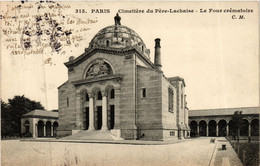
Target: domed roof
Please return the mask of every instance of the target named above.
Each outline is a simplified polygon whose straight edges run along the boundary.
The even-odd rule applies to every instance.
[[[94,36],[90,43],[90,47],[96,47],[94,46],[113,48],[126,48],[130,47],[137,46],[137,48],[147,56],[149,56],[149,50],[147,50],[145,45],[143,41],[137,33],[128,27],[120,24],[121,17],[117,14],[114,18],[115,20],[115,25],[109,26],[102,29]]]

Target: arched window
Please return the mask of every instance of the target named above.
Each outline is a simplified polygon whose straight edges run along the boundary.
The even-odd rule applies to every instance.
[[[97,96],[97,100],[102,100],[102,94],[99,90],[98,92]]]
[[[106,46],[109,47],[109,41],[107,40],[106,42]]]
[[[89,96],[87,92],[86,95],[86,101],[89,101]]]
[[[110,92],[110,98],[113,99],[114,99],[115,93],[114,89],[113,88]]]

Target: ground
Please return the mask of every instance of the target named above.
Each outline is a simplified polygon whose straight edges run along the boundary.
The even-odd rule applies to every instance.
[[[217,158],[217,149],[220,144],[214,143],[210,143],[210,138],[200,138],[178,142],[172,144],[156,145],[143,145],[121,144],[90,143],[79,143],[57,142],[31,142],[15,140],[11,140],[1,141],[2,159],[2,166],[22,165],[39,166],[43,165],[50,166],[72,166],[76,165],[81,166],[81,165],[90,166],[136,166],[140,165],[145,166],[196,166],[194,165],[206,166],[210,165],[210,162],[218,162],[213,160],[213,158]]]

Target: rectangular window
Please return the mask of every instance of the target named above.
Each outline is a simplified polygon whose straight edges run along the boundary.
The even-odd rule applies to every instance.
[[[142,98],[146,98],[147,94],[147,92],[146,88],[142,88],[141,92]]]
[[[175,136],[175,131],[170,131],[170,136]]]
[[[169,112],[173,112],[173,90],[169,88],[168,93],[168,106]]]
[[[69,105],[69,98],[67,96],[67,108]]]

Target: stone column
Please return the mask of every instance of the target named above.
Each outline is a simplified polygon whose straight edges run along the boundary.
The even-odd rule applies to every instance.
[[[35,135],[35,123],[33,118],[32,121],[30,124],[31,127],[32,126],[32,128],[30,127],[30,131],[32,135],[33,138],[37,137]],[[31,124],[32,122],[32,125]]]
[[[102,129],[100,130],[108,130],[107,123],[107,92],[105,91],[103,92],[102,93]]]
[[[39,137],[38,136],[38,124],[35,124],[35,138]]]
[[[226,136],[229,136],[229,124],[227,122],[226,131]]]
[[[81,107],[82,109],[81,104],[81,95],[82,94],[78,93],[76,95],[76,128],[77,130],[81,130],[83,127],[83,126],[81,119],[81,115],[82,117],[81,112],[82,112]]]
[[[46,135],[46,125],[44,121],[44,138]]]
[[[208,123],[206,125],[206,136],[208,137],[209,136],[209,132]]]
[[[51,136],[55,135],[54,134],[53,132],[54,132],[53,128],[53,124],[51,124]]]
[[[91,131],[95,130],[94,125],[94,102],[92,101],[94,101],[93,97],[94,99],[94,94],[91,93],[87,95],[89,95],[89,129],[87,129]]]
[[[114,125],[114,129],[120,129],[120,107],[119,109],[120,103],[120,88],[118,88],[113,90],[115,90],[115,94],[114,105],[115,105],[114,108],[114,117],[115,115],[114,120],[115,120]]]
[[[197,122],[197,136],[199,136],[199,124]]]
[[[218,138],[219,133],[218,128],[218,122],[216,125],[216,135]]]
[[[251,123],[249,123],[248,128],[248,136],[251,136]]]

